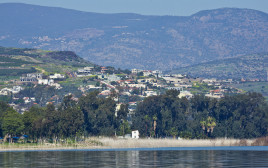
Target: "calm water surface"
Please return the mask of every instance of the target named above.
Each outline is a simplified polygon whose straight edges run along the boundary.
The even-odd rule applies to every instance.
[[[137,149],[103,150],[80,150],[58,151],[32,151],[10,152],[0,152],[0,167],[12,167],[16,168],[29,167],[69,167],[73,168],[86,167],[123,167],[121,168],[130,167],[177,167],[175,168],[184,167],[215,167],[219,168],[224,167],[268,167],[268,147],[223,147],[219,148],[171,148],[149,149]]]

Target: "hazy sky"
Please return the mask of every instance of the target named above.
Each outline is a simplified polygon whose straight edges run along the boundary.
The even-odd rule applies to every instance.
[[[0,3],[16,2],[41,5],[46,6],[53,6],[66,8],[79,10],[84,11],[104,13],[136,13],[148,15],[170,15],[187,16],[195,13],[201,10],[220,8],[224,7],[228,7],[247,8],[259,10],[268,13],[268,0],[0,0]]]

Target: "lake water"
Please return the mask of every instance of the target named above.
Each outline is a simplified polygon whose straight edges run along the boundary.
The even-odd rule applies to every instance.
[[[219,168],[224,167],[268,167],[268,146],[264,147],[220,147],[188,148],[175,148],[135,149],[125,149],[103,150],[72,150],[50,151],[40,151],[0,152],[0,167],[12,167],[16,168],[29,167],[69,167],[73,168],[88,167],[123,167],[121,168],[130,167],[177,167],[175,168],[185,167],[189,168],[194,167],[200,168],[201,167],[215,167]]]

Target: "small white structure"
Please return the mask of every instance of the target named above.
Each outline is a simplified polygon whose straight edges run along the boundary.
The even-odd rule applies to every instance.
[[[139,69],[133,69],[131,70],[132,74],[136,74],[140,72],[143,72],[143,70]]]
[[[118,80],[122,79],[114,74],[108,76],[108,80],[109,82],[116,81],[120,81]]]
[[[91,73],[91,71],[95,68],[93,67],[84,67],[83,69],[79,68],[81,69],[78,69],[78,73]]]
[[[13,91],[13,95],[14,94],[18,93],[22,90],[24,89],[20,86],[13,86],[12,93]]]
[[[146,88],[146,85],[144,84],[128,84],[129,87],[142,88]]]
[[[4,88],[0,90],[0,95],[8,95],[11,91],[12,93],[12,90],[8,88]]]
[[[13,88],[4,88],[0,90],[0,95],[7,95],[11,93],[15,94],[20,92],[22,89],[22,87],[20,86],[13,86]]]
[[[57,89],[62,89],[61,85],[57,83],[51,83],[50,86],[54,86],[56,90]]]
[[[193,97],[193,93],[192,95],[189,91],[181,91],[179,95],[178,96],[179,98],[186,97],[188,99],[192,98]]]
[[[94,68],[95,67],[84,67],[82,70],[81,68],[79,69],[78,70],[76,74],[77,74],[77,77],[82,77],[89,76],[93,75],[91,73]]]
[[[152,71],[146,70],[143,71],[143,76],[148,76],[152,75]]]
[[[146,95],[146,97],[152,96],[156,96],[157,94],[157,92],[152,90],[149,90],[144,92]]]
[[[138,130],[134,130],[133,132],[132,130],[132,138],[135,139],[139,139],[139,131]]]
[[[52,79],[64,79],[66,77],[64,75],[55,73],[54,75],[50,75],[49,78]]]
[[[39,79],[38,82],[39,85],[52,85],[54,82],[54,80],[52,79]]]

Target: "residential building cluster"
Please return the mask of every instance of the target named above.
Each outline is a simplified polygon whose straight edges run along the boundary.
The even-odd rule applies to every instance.
[[[134,113],[137,103],[150,96],[154,96],[164,94],[167,89],[175,89],[180,91],[179,98],[183,98],[184,97],[188,99],[192,98],[196,94],[202,94],[211,98],[219,98],[224,97],[224,94],[232,90],[225,85],[234,82],[230,79],[222,80],[213,79],[193,78],[186,75],[178,74],[163,74],[163,72],[158,70],[149,70],[133,69],[128,73],[117,72],[106,67],[84,67],[72,72],[58,73],[47,75],[40,73],[27,74],[21,77],[17,85],[10,88],[7,87],[0,90],[0,95],[16,95],[22,91],[25,84],[31,83],[35,85],[44,85],[50,87],[54,87],[54,89],[59,90],[63,88],[60,84],[62,81],[67,83],[70,82],[67,78],[72,79],[72,82],[83,81],[77,89],[84,95],[88,92],[95,90],[99,90],[99,96],[106,97],[112,97],[119,105],[123,103],[128,105],[130,115]],[[36,97],[21,96],[22,101],[18,103],[23,103],[27,108],[36,103]],[[38,102],[46,101],[41,104],[54,103],[60,103],[60,97],[63,95],[54,95],[49,99],[38,98]],[[13,96],[13,100],[10,104],[15,107],[14,103],[17,98]],[[74,93],[74,100],[79,100]],[[120,106],[116,108],[119,110]]]

